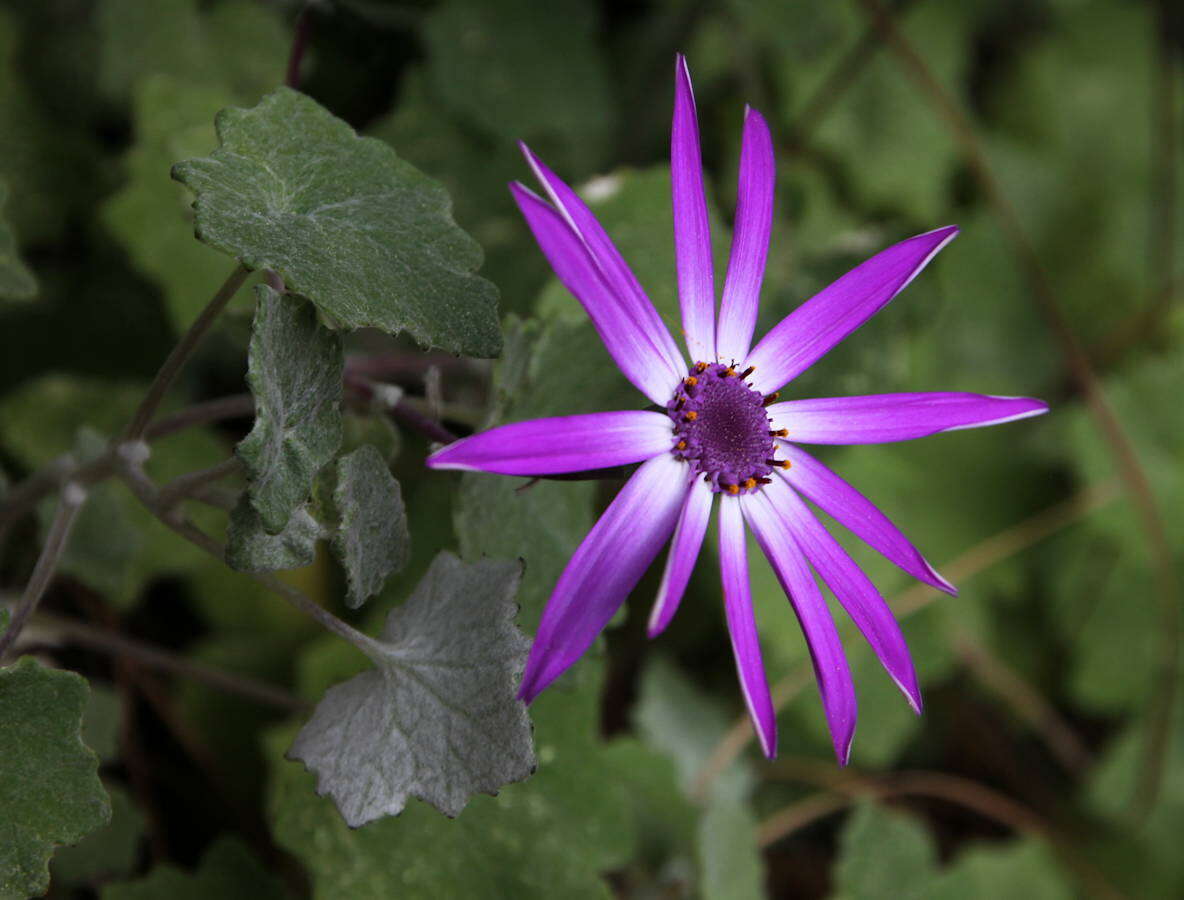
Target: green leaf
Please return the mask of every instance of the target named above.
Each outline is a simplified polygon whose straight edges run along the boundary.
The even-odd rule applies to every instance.
[[[73,844],[109,821],[112,810],[98,776],[98,758],[81,742],[80,731],[87,695],[86,680],[73,673],[45,668],[31,658],[23,658],[12,666],[0,670],[0,807],[5,812],[0,821],[0,898],[6,900],[44,894],[49,884],[48,862],[55,846]]]
[[[879,900],[884,897],[909,898],[923,896],[936,870],[937,862],[936,846],[926,829],[909,816],[889,810],[872,802],[864,802],[859,805],[846,821],[840,838],[839,859],[835,868],[836,893],[845,900]]]
[[[401,159],[383,141],[358,137],[351,128],[307,97],[285,88],[269,95],[254,109],[224,109],[215,120],[221,145],[211,156],[177,164],[173,176],[196,192],[196,227],[198,238],[243,260],[249,267],[276,270],[291,289],[306,296],[345,327],[375,327],[394,333],[406,330],[421,343],[472,356],[496,356],[502,344],[496,318],[496,288],[473,273],[483,258],[480,247],[451,220],[449,197],[441,186]]]
[[[470,561],[484,557],[525,559],[526,569],[519,598],[523,611],[523,622],[532,629],[567,560],[593,524],[591,504],[595,491],[594,482],[539,481],[522,490],[527,481],[480,473],[467,473],[462,477],[453,520],[462,556]],[[636,393],[611,365],[596,378],[590,380],[587,373],[597,371],[596,356],[603,353],[590,326],[554,321],[543,326],[510,320],[507,330],[507,353],[495,369],[493,408],[489,424],[624,406]]]
[[[223,256],[194,240],[190,191],[169,179],[169,170],[175,161],[209,152],[218,144],[212,122],[215,113],[234,99],[221,85],[181,80],[173,75],[157,74],[137,82],[133,99],[133,124],[135,141],[123,160],[126,173],[126,183],[102,206],[102,223],[127,251],[133,263],[160,287],[173,325],[179,331],[187,328],[228,275],[228,262]]]
[[[392,476],[379,451],[372,446],[366,445],[339,460],[334,501],[340,522],[333,539],[333,547],[346,572],[348,584],[347,605],[355,609],[380,591],[388,576],[401,570],[406,564],[410,554],[410,540],[405,509],[399,484]]]
[[[125,877],[135,869],[145,826],[144,817],[125,790],[108,784],[106,788],[110,798],[112,813],[110,822],[75,845],[61,849],[54,856],[51,866],[53,884],[57,887],[68,885],[83,885],[118,877]]]
[[[145,878],[104,887],[100,895],[103,900],[160,900],[163,896],[175,900],[283,900],[285,893],[279,880],[264,868],[238,837],[222,837],[207,851],[196,872],[188,873],[168,864],[156,866]]]
[[[578,676],[548,690],[532,706],[539,770],[530,780],[507,786],[497,797],[476,796],[456,820],[448,820],[426,804],[410,803],[403,814],[351,831],[328,801],[313,795],[310,775],[278,760],[287,735],[279,732],[271,743],[277,761],[273,770],[269,808],[277,842],[307,866],[317,900],[349,896],[353,900],[385,900],[393,896],[412,898],[501,896],[527,900],[559,897],[609,899],[612,895],[601,875],[627,861],[638,836],[630,810],[637,790],[629,783],[636,761],[634,741],[603,745],[598,735],[599,679],[590,677],[593,667],[583,666]]]
[[[290,38],[277,15],[264,6],[244,0],[224,0],[202,13],[196,0],[107,0],[96,10],[101,47],[99,87],[115,100],[125,100],[145,78],[160,72],[187,84],[224,86],[238,95],[252,98],[275,86],[282,77]]]
[[[118,742],[122,719],[122,706],[120,698],[109,685],[99,682],[89,684],[89,696],[81,728],[81,734],[84,744],[93,750],[102,763],[109,762],[117,758],[119,753]]]
[[[757,842],[757,820],[748,800],[754,778],[745,760],[737,760],[716,778],[698,816],[695,844],[700,870],[700,894],[707,900],[744,900],[764,897],[764,866]],[[676,764],[682,789],[690,792],[710,756],[732,723],[724,711],[701,694],[674,666],[660,659],[649,665],[643,674],[636,714],[636,726],[644,741],[669,756]]]
[[[1024,838],[1001,845],[987,844],[972,845],[960,854],[934,881],[925,895],[926,900],[993,900],[997,898],[1022,897],[1026,900],[1069,900],[1076,895],[1047,846],[1033,838]]]
[[[315,558],[315,546],[322,533],[321,526],[304,507],[297,509],[279,534],[270,534],[265,530],[261,519],[244,494],[231,512],[227,534],[226,563],[237,571],[257,573],[299,568],[311,565]]]
[[[706,900],[761,900],[767,896],[764,885],[764,865],[758,842],[758,824],[755,814],[747,803],[739,797],[720,795],[710,798],[699,820],[696,844],[701,872],[700,894]]]
[[[495,793],[506,784],[526,778],[535,768],[530,725],[525,706],[515,695],[529,643],[513,624],[521,565],[488,560],[467,566],[447,552],[439,556],[409,600],[390,614],[382,635],[383,655],[371,670],[329,690],[295,740],[289,753],[319,775],[318,793],[331,795],[349,826],[358,827],[386,815],[398,815],[411,795],[425,800],[450,817],[458,815],[475,792]]]
[[[314,477],[336,452],[342,440],[341,414],[343,351],[340,337],[319,324],[313,307],[298,297],[282,295],[265,285],[257,286],[257,306],[249,353],[248,383],[255,398],[255,425],[235,450],[248,472],[248,496],[269,534],[283,530],[292,514],[311,497]]]
[[[26,300],[35,296],[38,289],[36,278],[19,256],[16,238],[4,214],[8,191],[6,186],[0,181],[0,300]]]
[[[505,142],[540,138],[558,143],[588,166],[614,123],[606,68],[593,39],[598,26],[591,7],[576,0],[560,0],[542,5],[526,0],[506,0],[496,5],[476,0],[450,0],[436,7],[424,22],[430,82],[443,103]]]

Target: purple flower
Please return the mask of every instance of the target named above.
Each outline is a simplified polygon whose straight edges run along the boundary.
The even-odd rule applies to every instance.
[[[915,670],[899,627],[875,586],[818,520],[806,501],[816,505],[910,575],[949,594],[956,593],[896,526],[863,495],[797,445],[883,443],[1021,419],[1048,411],[1040,400],[948,392],[777,401],[778,392],[902,291],[959,229],[946,227],[904,240],[868,260],[801,305],[751,347],[773,215],[774,165],[771,135],[759,112],[745,112],[734,236],[718,314],[694,97],[685,58],[677,56],[671,163],[677,279],[690,367],[631,270],[583,201],[523,145],[523,150],[548,199],[515,182],[510,189],[555,273],[585,308],[608,351],[625,376],[662,411],[637,410],[548,418],[505,425],[449,444],[428,458],[429,467],[534,476],[642,463],[574,553],[545,607],[518,694],[529,702],[578,659],[602,631],[668,540],[671,548],[648,626],[651,637],[665,629],[677,608],[702,545],[713,505],[719,496],[719,551],[725,610],[745,702],[766,756],[776,753],[775,713],[765,677],[749,588],[745,526],[752,530],[790,600],[809,647],[837,758],[846,764],[856,723],[856,695],[843,647],[813,571],[829,586],[916,711],[922,706]]]

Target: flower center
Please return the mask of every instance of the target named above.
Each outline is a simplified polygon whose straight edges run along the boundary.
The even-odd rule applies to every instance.
[[[702,475],[715,491],[735,494],[754,491],[767,482],[773,466],[785,465],[773,459],[774,436],[764,407],[776,397],[765,398],[744,381],[751,370],[739,374],[732,367],[721,364],[698,362],[676,390],[666,410],[675,423],[675,456],[688,462],[696,476]]]

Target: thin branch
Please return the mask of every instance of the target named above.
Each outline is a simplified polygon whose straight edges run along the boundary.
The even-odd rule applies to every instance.
[[[198,344],[250,274],[250,270],[239,262],[234,270],[183,336],[162,365],[124,433],[124,440],[128,442],[141,440],[152,418],[180,370]]]
[[[835,770],[833,766],[806,759],[784,758],[770,764],[766,769],[771,776],[820,785],[832,792],[816,795],[790,805],[762,822],[758,835],[758,844],[763,849],[784,839],[796,831],[865,797],[886,800],[898,797],[915,796],[942,800],[972,811],[1017,832],[1043,839],[1079,877],[1091,895],[1102,898],[1123,897],[1090,862],[1080,857],[1071,842],[1035,811],[999,791],[966,778],[939,772],[907,772],[877,777],[867,776],[848,770]]]
[[[208,468],[187,473],[177,477],[159,489],[159,499],[163,509],[171,509],[180,501],[196,494],[222,480],[242,471],[242,464],[237,457],[232,456]]]
[[[136,465],[130,463],[121,470],[125,482],[142,505],[166,526],[219,561],[225,563],[225,548],[215,539],[190,523],[177,511],[164,508],[160,501],[159,490],[149,477]],[[328,630],[351,643],[372,660],[381,661],[385,656],[385,649],[381,643],[355,629],[310,599],[299,590],[269,574],[241,573],[285,599],[293,606],[316,621]]]
[[[112,476],[118,466],[117,447],[113,443],[106,453],[86,464],[81,466],[68,454],[56,459],[48,465],[13,488],[0,508],[0,546],[2,546],[12,528],[19,519],[30,513],[43,498],[61,487],[68,480],[86,487]],[[157,421],[148,428],[144,438],[150,441],[160,439],[187,428],[251,415],[254,407],[253,398],[248,394],[240,394],[196,404]]]
[[[39,612],[33,621],[36,627],[50,632],[48,640],[58,640],[98,652],[132,660],[139,665],[203,683],[225,693],[237,695],[261,704],[287,710],[304,710],[309,705],[289,692],[249,676],[236,674],[201,663],[159,647],[126,637],[115,631],[95,626],[83,621]]]
[[[0,662],[16,641],[29,618],[35,610],[52,580],[58,564],[66,548],[70,533],[86,499],[86,490],[74,483],[68,483],[63,490],[45,542],[25,590],[8,627],[0,636]]]
[[[296,90],[300,90],[301,78],[301,66],[307,46],[309,34],[311,28],[312,2],[306,2],[298,16],[296,22],[286,70],[285,85]]]
[[[963,581],[996,564],[1017,554],[1078,521],[1117,498],[1119,494],[1115,484],[1108,482],[1100,486],[1091,488],[977,544],[941,568],[952,581]],[[748,715],[741,715],[713,750],[694,780],[690,793],[697,801],[707,797],[714,782],[743,751],[754,735]],[[889,601],[897,620],[904,620],[944,595],[926,584],[915,584],[898,594]],[[813,678],[810,665],[801,665],[775,684],[772,691],[775,710],[780,711],[808,687]]]
[[[1180,658],[1180,624],[1179,593],[1172,548],[1155,495],[1136,452],[1114,412],[1080,340],[1069,325],[1037,253],[1025,233],[1017,213],[995,179],[969,120],[935,77],[923,59],[896,26],[892,16],[879,0],[859,0],[906,72],[931,103],[939,117],[949,129],[1020,262],[1031,289],[1092,416],[1115,461],[1121,479],[1134,502],[1154,558],[1162,644],[1159,651],[1157,689],[1151,705],[1151,727],[1132,810],[1140,819],[1148,812],[1158,794],[1166,762]]]
[[[1080,775],[1093,761],[1092,755],[1084,743],[1050,703],[1018,673],[995,656],[970,634],[959,628],[955,628],[953,637],[955,649],[964,664],[978,678],[979,682],[999,695],[1041,738],[1044,743],[1067,771]]]

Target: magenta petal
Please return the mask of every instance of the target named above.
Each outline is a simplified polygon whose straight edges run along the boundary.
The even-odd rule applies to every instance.
[[[430,468],[474,470],[510,475],[544,475],[573,472],[637,463],[669,451],[672,443],[673,424],[668,416],[652,411],[621,411],[538,419],[505,425],[453,442],[428,457],[427,464]]]
[[[509,187],[538,243],[559,279],[583,305],[608,351],[624,375],[654,403],[664,405],[669,401],[678,382],[685,373],[672,368],[670,362],[656,353],[644,330],[622,305],[595,264],[586,246],[559,213],[543,200],[520,184],[515,183]]]
[[[830,588],[866,639],[887,671],[916,712],[921,712],[921,697],[914,666],[901,630],[886,602],[871,581],[789,486],[782,480],[774,480],[766,489],[766,494],[811,564]]]
[[[791,462],[791,469],[780,474],[799,492],[904,571],[921,581],[956,597],[957,589],[939,574],[896,526],[862,494],[832,471],[800,448],[785,442],[779,442],[779,454]]]
[[[947,431],[1001,424],[1042,414],[1048,411],[1048,404],[1031,398],[994,396],[959,392],[928,392],[810,399],[790,401],[769,406],[769,413],[775,428],[787,428],[790,440],[799,443],[834,444],[865,444],[909,440]]]
[[[688,492],[674,534],[664,572],[648,624],[648,635],[652,639],[665,629],[675,614],[697,560],[707,528],[714,494],[709,486],[701,480],[694,480]]]
[[[523,142],[520,147],[533,171],[556,209],[584,244],[605,282],[614,293],[627,315],[641,332],[656,356],[660,357],[668,368],[680,375],[687,371],[687,366],[673,338],[634,274],[595,216],[578,195],[537,157]]]
[[[740,496],[744,516],[769,560],[795,611],[810,653],[836,755],[841,766],[847,764],[857,719],[857,706],[853,682],[838,633],[820,589],[800,549],[763,492]]]
[[[739,502],[725,497],[720,506],[719,519],[719,550],[726,616],[743,696],[764,754],[770,759],[776,755],[776,719],[763,665],[757,628],[753,611],[747,562],[746,536]]]
[[[672,533],[689,485],[687,465],[667,453],[649,460],[637,470],[590,531],[568,563],[545,607],[517,696],[529,703],[583,654],[619,608]]]
[[[776,390],[813,364],[898,294],[958,232],[957,226],[949,226],[907,239],[885,250],[853,269],[800,306],[768,332],[748,356],[745,365],[757,368],[751,379],[754,388],[764,393]]]
[[[716,338],[717,359],[726,363],[743,361],[748,353],[758,313],[760,289],[764,274],[772,224],[775,169],[773,146],[768,127],[759,111],[746,109],[741,155],[734,236],[722,298]]]
[[[671,142],[671,169],[676,267],[683,327],[692,362],[715,360],[715,307],[713,261],[706,200],[703,183],[697,114],[691,81],[685,58],[677,54],[675,73],[675,98]]]

